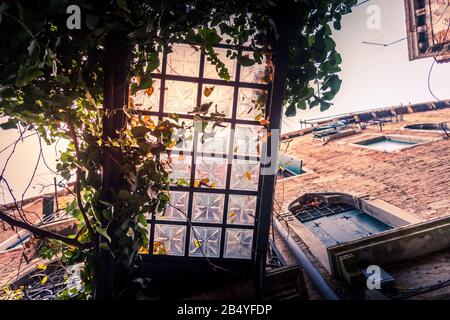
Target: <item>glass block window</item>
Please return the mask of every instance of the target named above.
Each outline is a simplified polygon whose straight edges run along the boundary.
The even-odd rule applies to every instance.
[[[238,159],[233,161],[231,176],[231,189],[256,191],[258,189],[259,175],[259,171],[260,167],[258,161],[244,160],[240,160]]]
[[[161,81],[158,79],[154,79],[152,86],[150,90],[142,90],[138,91],[135,95],[131,97],[130,101],[132,102],[132,106],[138,110],[157,111],[159,108],[160,95],[161,87]]]
[[[204,227],[194,227],[191,234],[190,243],[190,256],[197,256],[218,257],[220,252],[220,246],[221,230],[220,228]]]
[[[235,80],[236,70],[237,66],[236,59],[231,59],[227,57],[227,51],[229,51],[231,56],[231,53],[235,51],[234,50],[218,48],[215,50],[218,55],[220,60],[224,63],[229,72],[230,76],[230,80]],[[214,66],[208,61],[206,61],[205,66],[204,76],[205,78],[214,79],[220,79],[215,66]]]
[[[261,106],[266,104],[267,96],[267,91],[259,89],[247,88],[239,88],[237,110],[237,118],[244,120],[256,120],[265,116],[265,112]]]
[[[166,85],[167,89],[165,93],[165,111],[169,113],[177,113],[186,114],[194,109],[196,105],[197,89],[197,84],[191,82],[181,81],[166,81]]]
[[[162,157],[163,162],[165,170],[169,173],[169,179],[172,185],[177,186],[175,185],[189,186],[190,184],[191,167],[192,163],[192,157],[189,155],[179,154],[175,154],[168,157],[166,156]]]
[[[236,125],[235,132],[234,143],[234,147],[233,149],[235,154],[244,155],[261,156],[262,145],[265,136],[266,130],[262,127],[246,125]]]
[[[252,252],[253,234],[252,230],[244,229],[227,229],[225,239],[225,252],[224,257],[228,258],[247,259],[251,257]]]
[[[184,255],[185,248],[186,226],[156,224],[154,233],[153,250],[153,255],[169,255],[180,256]]]
[[[172,51],[164,55],[158,71],[153,75],[154,81],[152,89],[137,93],[133,98],[133,112],[151,118],[155,126],[160,121],[177,119],[179,127],[173,129],[170,147],[170,156],[161,158],[171,181],[170,200],[164,211],[148,218],[150,234],[148,256],[175,256],[198,259],[205,256],[209,258],[250,260],[255,257],[254,242],[259,212],[259,201],[261,193],[260,178],[260,162],[267,130],[260,122],[264,119],[269,88],[267,81],[266,63],[244,68],[234,60],[227,58],[237,49],[225,44],[220,44],[216,51],[230,73],[230,81],[221,80],[216,69],[195,46],[180,44],[173,47]]]
[[[198,222],[221,223],[223,215],[224,205],[224,194],[219,194],[195,193],[194,198],[192,222]]]
[[[226,175],[227,167],[227,160],[223,158],[205,157],[198,157],[196,162],[196,172],[195,177],[194,186],[199,187],[206,187],[215,189],[218,188],[224,188],[225,186]]]
[[[229,200],[229,206],[227,214],[227,224],[244,225],[253,225],[256,213],[257,201],[257,197],[253,196],[239,195],[230,195]]]
[[[267,81],[266,77],[267,63],[265,59],[264,58],[261,64],[255,64],[251,66],[247,67],[242,67],[241,70],[240,79],[242,82],[261,83],[266,83]],[[244,56],[248,55],[246,56],[252,57],[253,55],[252,53],[247,51],[246,53],[245,51],[241,54]]]
[[[213,113],[222,113],[225,117],[229,118],[232,114],[233,98],[234,92],[233,87],[228,86],[212,85],[213,86],[206,85],[202,85],[202,99],[201,104],[212,103],[212,105],[209,109],[207,115],[211,115]],[[207,92],[207,96],[203,93]]]
[[[171,191],[169,194],[170,200],[170,204],[166,206],[165,212],[157,214],[157,220],[174,221],[187,221],[187,216],[183,213],[187,212],[189,197],[189,192],[183,192]]]
[[[192,46],[185,44],[180,44],[172,47],[172,52],[168,54],[167,61],[167,74],[173,75],[188,76],[197,77],[199,72],[200,60],[200,50]]]

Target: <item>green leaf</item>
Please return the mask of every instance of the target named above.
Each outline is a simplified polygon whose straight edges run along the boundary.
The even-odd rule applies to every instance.
[[[110,243],[111,243],[111,239],[107,232],[107,228],[102,228],[98,226],[96,228],[97,233],[98,233],[108,240],[109,242]]]
[[[139,216],[138,214],[138,222],[144,226],[145,227],[146,227],[148,223],[147,222],[146,218],[144,214],[140,214]]]
[[[256,63],[255,60],[252,59],[246,56],[240,55],[238,55],[237,58],[237,60],[242,66],[247,67],[253,66]]]
[[[286,110],[285,115],[288,117],[292,117],[296,115],[297,111],[297,109],[295,103],[291,103]]]
[[[151,129],[147,127],[143,126],[136,126],[132,128],[131,129],[131,133],[134,137],[139,138],[144,138],[147,133],[151,132]]]
[[[0,124],[0,128],[4,130],[17,129],[17,121],[13,119],[9,118],[7,122]]]

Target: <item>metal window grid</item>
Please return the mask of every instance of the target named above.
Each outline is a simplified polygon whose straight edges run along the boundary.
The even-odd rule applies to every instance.
[[[306,205],[292,208],[291,211],[294,216],[302,222],[305,222],[317,219],[322,217],[329,216],[341,213],[350,210],[354,209],[354,207],[348,204],[343,203],[335,204],[330,204],[322,203],[317,206],[312,206]]]
[[[189,254],[192,227],[211,227],[220,228],[220,252],[218,258],[224,259],[226,231],[240,229],[253,231],[252,255],[246,260],[254,260],[256,255],[255,246],[257,242],[257,233],[260,211],[259,205],[262,192],[262,184],[259,176],[257,191],[232,190],[231,187],[232,159],[256,161],[260,162],[260,156],[244,155],[238,155],[233,152],[234,140],[234,134],[229,135],[228,153],[212,153],[210,158],[218,158],[227,159],[225,188],[211,188],[195,187],[196,159],[203,154],[198,151],[198,132],[194,132],[192,151],[177,151],[177,153],[191,157],[190,180],[189,186],[172,186],[170,190],[189,192],[189,198],[187,212],[187,219],[192,222],[184,221],[167,221],[160,219],[154,215],[148,220],[150,227],[150,250],[146,258],[161,257],[153,253],[155,238],[155,229],[156,225],[186,226],[184,241],[184,258],[196,258]],[[214,79],[204,77],[206,59],[204,53],[200,54],[198,77],[168,74],[167,70],[168,64],[168,56],[166,52],[162,59],[161,72],[153,75],[154,79],[159,79],[160,83],[159,110],[131,110],[135,114],[155,116],[160,120],[168,117],[172,112],[165,112],[166,82],[174,80],[197,84],[196,106],[200,106],[202,102],[202,88],[206,85],[219,85],[233,88],[232,116],[224,119],[222,123],[230,125],[231,132],[235,132],[236,125],[250,125],[256,128],[263,128],[258,121],[238,119],[237,112],[239,89],[244,88],[266,90],[266,112],[269,108],[271,85],[258,83],[244,82],[240,81],[241,66],[237,63],[233,81]],[[193,198],[196,193],[221,194],[225,196],[222,219],[221,223],[198,222],[192,221],[193,207]],[[229,209],[230,195],[245,195],[257,197],[257,203],[253,225],[229,224],[227,218]],[[194,120],[194,115],[177,113],[180,120]],[[220,45],[219,48],[239,51],[241,53],[249,50],[245,48],[237,49],[231,46]],[[207,120],[211,120],[211,117],[203,117]],[[167,256],[169,258],[179,258],[181,257]],[[234,260],[229,258],[226,260]]]

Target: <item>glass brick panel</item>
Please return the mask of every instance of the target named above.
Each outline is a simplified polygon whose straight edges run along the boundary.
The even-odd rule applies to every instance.
[[[189,255],[199,257],[203,256],[212,257],[218,257],[220,253],[220,247],[221,229],[212,227],[193,227],[193,232],[191,232],[190,240],[190,244]]]
[[[199,76],[200,56],[200,50],[186,44],[177,44],[172,47],[172,51],[167,57],[167,74],[174,75],[197,77]]]
[[[256,212],[256,203],[257,197],[253,196],[237,195],[230,195],[229,198],[227,221],[228,224],[247,225],[253,225],[254,223]]]
[[[165,210],[164,214],[158,214],[157,217],[158,220],[171,221],[186,221],[188,217],[186,217],[188,209],[189,194],[188,192],[184,192],[170,191],[170,206],[168,203]]]
[[[159,106],[161,85],[161,81],[158,79],[154,79],[152,87],[154,89],[146,90],[142,90],[138,91],[135,95],[131,96],[131,106],[138,110],[153,111],[159,111]]]
[[[224,207],[224,195],[222,194],[194,193],[192,220],[194,222],[218,223],[222,222]]]
[[[157,224],[155,227],[153,249],[153,255],[167,255],[180,256],[184,255],[186,234],[186,226],[167,225]]]
[[[259,89],[244,88],[240,88],[239,91],[237,109],[237,119],[250,120],[256,120],[264,117],[264,110],[266,102],[267,96],[266,91]]]
[[[252,252],[253,234],[253,230],[241,229],[227,229],[225,236],[225,248],[224,257],[227,258],[246,259],[250,259]]]
[[[267,83],[267,78],[266,74],[267,70],[267,65],[266,60],[265,58],[261,59],[263,60],[261,64],[255,63],[254,65],[247,67],[241,66],[240,82],[255,83],[263,84]],[[243,52],[242,54],[243,56],[247,55],[251,58],[253,58],[253,53],[249,52]]]
[[[165,104],[164,111],[168,113],[175,113],[186,114],[193,111],[196,105],[197,91],[198,84],[189,82],[177,81],[166,81]]]
[[[263,127],[247,125],[236,125],[234,143],[234,154],[245,155],[250,155],[257,156],[261,155],[262,141],[266,131]]]
[[[197,187],[223,188],[225,187],[225,182],[227,167],[227,160],[222,158],[197,157],[196,160],[196,165],[195,182]],[[201,185],[201,181],[205,182],[208,185]]]
[[[234,92],[234,88],[230,86],[210,85],[204,85],[202,88],[202,104],[209,103],[213,103],[209,109],[207,115],[211,115],[211,113],[224,113],[225,117],[230,118],[232,114],[233,96]]]
[[[231,82],[235,79],[236,71],[237,60],[228,58],[226,53],[229,50],[220,48],[216,48],[215,51],[218,55],[219,56],[219,60],[225,64],[225,66],[228,70],[230,77]],[[204,78],[215,79],[221,79],[216,70],[216,67],[206,60],[205,62],[204,77]]]
[[[175,185],[184,186],[190,186],[191,173],[192,157],[187,155],[179,154],[172,154],[170,158],[171,160],[170,165],[168,162],[165,166],[166,171],[169,173],[169,177],[171,184]]]
[[[258,187],[259,175],[259,162],[255,161],[245,160],[239,160],[235,159],[233,162],[231,176],[231,188],[236,190],[257,191]]]
[[[203,132],[201,131],[202,122],[198,121],[195,124],[195,129],[197,132],[197,150],[199,153],[214,154],[226,154],[229,146],[230,128],[230,124],[222,123],[218,126],[214,127],[214,122],[209,122]]]

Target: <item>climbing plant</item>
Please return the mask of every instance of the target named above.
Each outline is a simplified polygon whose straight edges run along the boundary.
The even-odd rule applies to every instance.
[[[124,58],[122,82],[112,84],[113,89],[123,88],[132,96],[140,91],[150,97],[154,92],[152,73],[158,72],[162,52],[170,52],[174,43],[187,42],[203,52],[222,79],[230,80],[229,72],[213,48],[222,41],[237,47],[245,45],[251,48],[253,53],[249,56],[229,51],[228,57],[236,60],[245,67],[262,62],[279,35],[272,12],[282,12],[281,6],[287,6],[292,17],[289,59],[285,97],[286,115],[293,116],[297,110],[319,106],[323,111],[331,106],[331,101],[339,90],[341,82],[337,74],[342,60],[331,37],[332,29],[339,30],[342,15],[349,13],[356,0],[308,0],[286,1],[264,0],[232,0],[222,1],[200,0],[172,1],[163,0],[141,1],[123,0],[73,1],[37,0],[32,2],[0,0],[0,113],[8,119],[1,124],[1,129],[35,130],[49,145],[62,138],[70,142],[66,151],[60,154],[56,171],[66,182],[75,181],[74,191],[75,199],[65,210],[79,220],[77,234],[66,239],[32,229],[35,235],[45,238],[46,245],[41,249],[42,256],[50,258],[58,254],[65,264],[85,263],[82,275],[84,286],[78,297],[91,297],[96,277],[98,257],[102,251],[128,271],[134,265],[140,249],[148,246],[146,214],[163,210],[168,200],[169,178],[162,160],[174,143],[173,129],[181,127],[175,115],[166,120],[157,122],[146,116],[132,116],[133,100],[115,109],[110,107],[111,92],[104,91],[111,76],[119,67],[107,63],[110,56],[121,53]],[[121,183],[119,188],[104,190],[105,161],[110,161],[119,171]],[[118,113],[126,114],[121,129],[111,135],[105,135],[105,123],[114,120]],[[202,119],[202,106],[192,106],[196,116]],[[17,226],[19,221],[8,219],[9,223]],[[115,52],[116,44],[125,51]],[[268,119],[261,119],[263,125],[268,123]]]

